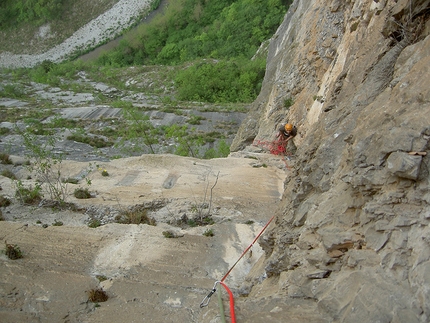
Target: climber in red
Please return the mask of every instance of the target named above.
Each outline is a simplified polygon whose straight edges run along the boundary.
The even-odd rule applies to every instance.
[[[288,143],[289,142],[291,141],[290,145],[290,152],[295,152],[296,148],[294,144],[291,140],[293,138],[297,135],[297,128],[291,124],[289,123],[285,123],[287,124],[283,124],[278,130],[278,133],[276,137],[279,141],[279,142],[285,149],[286,152]]]

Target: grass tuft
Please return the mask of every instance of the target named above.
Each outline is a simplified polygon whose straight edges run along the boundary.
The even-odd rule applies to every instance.
[[[88,297],[88,301],[95,303],[103,302],[107,301],[109,297],[105,291],[103,289],[99,288],[97,289],[92,289],[88,291],[87,290]]]
[[[155,219],[149,217],[148,215],[148,211],[149,210],[145,209],[134,208],[129,210],[123,211],[120,215],[116,216],[115,220],[116,220],[117,223],[126,224],[147,224],[155,226],[157,224],[156,223]]]
[[[79,199],[88,199],[92,197],[90,192],[89,192],[88,188],[76,188],[74,192],[74,196]]]
[[[16,245],[8,244],[5,240],[5,253],[8,258],[12,260],[23,258],[22,252],[21,252],[20,248]]]

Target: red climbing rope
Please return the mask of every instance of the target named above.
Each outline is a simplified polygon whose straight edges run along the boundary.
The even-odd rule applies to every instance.
[[[286,144],[284,140],[277,139],[272,141],[268,141],[254,140],[253,145],[257,146],[269,151],[271,154],[276,155],[289,155],[291,154],[287,152],[286,148]]]
[[[213,288],[210,293],[206,296],[200,304],[200,308],[206,307],[209,303],[211,297],[216,291],[216,287],[218,283],[222,285],[225,288],[229,295],[230,303],[230,312],[232,320],[232,323],[236,322],[235,318],[234,307],[234,299],[233,295],[231,291],[224,282],[224,281],[231,272],[236,265],[249,250],[254,244],[266,229],[272,221],[273,220],[275,216],[272,216],[271,218],[252,242],[244,251],[240,257],[238,259],[223,277],[220,281],[216,281]]]
[[[286,156],[291,156],[291,153],[286,150],[286,145],[285,141],[278,139],[276,140],[270,141],[266,141],[254,140],[253,145],[257,146],[269,151],[271,154],[281,156],[285,164],[287,169],[291,170],[291,168],[288,164],[286,160]]]
[[[246,248],[242,254],[238,259],[228,271],[221,280],[222,283],[227,277],[236,265],[241,259],[249,250],[254,244],[265,230],[274,218],[274,216],[272,216],[272,217],[263,228],[250,245]]]
[[[221,281],[222,282],[219,282],[226,290],[229,295],[230,313],[231,319],[231,323],[236,323],[234,307],[234,299],[233,294],[226,284],[225,283]]]

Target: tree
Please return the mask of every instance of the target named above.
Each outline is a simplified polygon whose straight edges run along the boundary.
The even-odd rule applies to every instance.
[[[125,119],[129,121],[127,127],[123,131],[124,136],[123,140],[129,140],[133,142],[137,145],[141,144],[143,138],[143,143],[148,146],[152,154],[155,154],[154,147],[152,146],[158,142],[155,135],[156,130],[153,126],[149,120],[149,117],[140,112],[137,108],[133,107],[130,102],[130,104],[123,108],[122,112]]]

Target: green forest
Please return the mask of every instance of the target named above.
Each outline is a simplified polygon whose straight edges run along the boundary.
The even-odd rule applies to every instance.
[[[175,66],[175,72],[172,77],[175,84],[177,100],[217,103],[248,103],[253,101],[259,93],[265,70],[265,55],[255,57],[258,48],[273,35],[280,24],[292,0],[176,0],[168,2],[167,10],[153,18],[150,23],[144,23],[126,33],[117,47],[98,58],[95,64],[100,67],[117,68],[140,65],[152,65]],[[0,5],[0,28],[4,29],[24,23],[38,25],[62,17],[70,3],[63,0],[3,0]],[[38,68],[44,73],[54,74],[67,69],[50,64],[47,70],[47,61]],[[86,51],[82,50],[74,55],[74,60]],[[160,1],[156,0],[151,4],[153,9]],[[50,79],[51,75],[46,75],[46,79]]]

